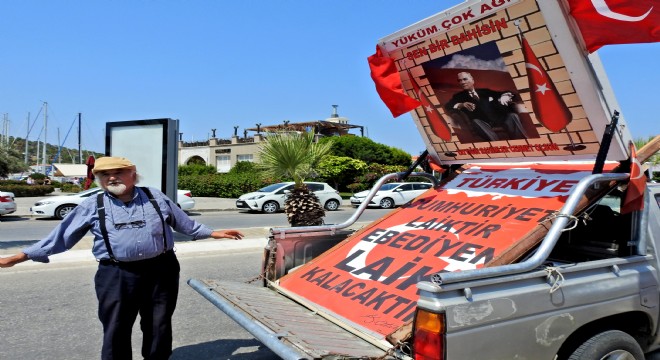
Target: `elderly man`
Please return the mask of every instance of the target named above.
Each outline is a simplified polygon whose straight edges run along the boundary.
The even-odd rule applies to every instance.
[[[241,239],[244,235],[235,230],[215,231],[193,220],[158,189],[137,187],[138,177],[135,165],[125,158],[117,157],[104,157],[97,160],[93,172],[103,192],[82,202],[44,239],[13,256],[0,259],[0,267],[9,267],[27,260],[49,262],[48,256],[66,251],[75,245],[89,230],[94,236],[92,253],[100,263],[95,278],[95,288],[99,303],[98,314],[104,330],[102,353],[102,359],[132,359],[131,338],[132,328],[139,312],[141,318],[140,325],[143,335],[142,355],[146,359],[168,359],[172,352],[172,336],[171,319],[176,306],[179,287],[179,264],[174,252],[173,228],[178,232],[189,235],[194,239],[215,238]]]
[[[500,92],[485,88],[475,88],[475,80],[469,72],[459,72],[458,77],[458,82],[463,91],[456,93],[445,106],[446,111],[450,114],[457,112],[463,113],[469,119],[472,132],[477,135],[485,141],[524,139],[528,137],[515,109],[514,94],[510,92]],[[504,140],[494,129],[502,126],[508,137]]]

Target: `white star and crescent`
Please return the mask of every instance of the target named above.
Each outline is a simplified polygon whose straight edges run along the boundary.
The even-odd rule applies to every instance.
[[[543,95],[545,95],[545,92],[550,91],[550,88],[548,88],[547,83],[543,83],[545,84],[536,84],[537,88],[535,91],[535,92],[539,92]]]
[[[630,180],[633,180],[641,178],[645,176],[642,171],[642,166],[638,158],[635,157],[632,162],[633,162],[633,166],[631,168],[630,176]]]
[[[652,12],[653,6],[644,14],[640,16],[635,17],[618,13],[611,10],[607,4],[605,0],[590,0],[595,9],[600,15],[616,20],[620,21],[633,22],[638,22],[643,20]]]
[[[544,96],[546,92],[551,90],[548,86],[547,82],[542,84],[536,84],[536,88],[535,92],[539,92]],[[543,72],[535,65],[531,63],[526,62],[525,65],[526,68],[533,70],[540,74],[543,77],[545,77]]]

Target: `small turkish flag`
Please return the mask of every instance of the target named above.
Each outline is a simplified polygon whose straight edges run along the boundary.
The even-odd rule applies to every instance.
[[[414,92],[416,93],[422,105],[427,118],[427,120],[434,134],[445,141],[451,141],[451,132],[448,125],[426,95],[419,86],[409,71],[407,71],[412,83]]]
[[[557,91],[552,81],[542,66],[525,38],[522,36],[522,48],[525,60],[525,66],[527,70],[532,106],[537,119],[544,126],[548,129],[554,132],[559,132],[571,122],[572,118],[572,114]]]
[[[630,145],[631,157],[630,161],[631,165],[630,174],[630,179],[623,204],[621,210],[622,215],[633,211],[642,210],[644,207],[644,194],[646,186],[646,178],[636,154],[635,146],[631,141]]]
[[[587,48],[590,53],[595,51],[604,45],[613,44],[660,42],[660,1],[654,0],[568,0],[571,15],[575,18]]]
[[[404,92],[399,73],[393,59],[387,57],[382,54],[382,50],[377,45],[376,53],[368,58],[372,78],[375,84],[378,93],[381,99],[391,112],[395,118],[420,106],[420,102],[409,96]]]

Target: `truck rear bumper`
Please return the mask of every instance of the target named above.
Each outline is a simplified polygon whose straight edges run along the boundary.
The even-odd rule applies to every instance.
[[[303,359],[376,358],[386,355],[385,351],[358,337],[272,289],[251,284],[223,281],[189,279],[188,284],[279,356],[284,359],[296,360]]]

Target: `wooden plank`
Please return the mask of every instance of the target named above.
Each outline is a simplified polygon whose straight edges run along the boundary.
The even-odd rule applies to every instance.
[[[314,359],[321,359],[339,355],[354,358],[373,358],[385,356],[385,351],[348,332],[274,290],[252,284],[213,280],[202,281],[222,300],[230,303],[255,321],[279,335],[282,342],[288,344],[309,355]]]

